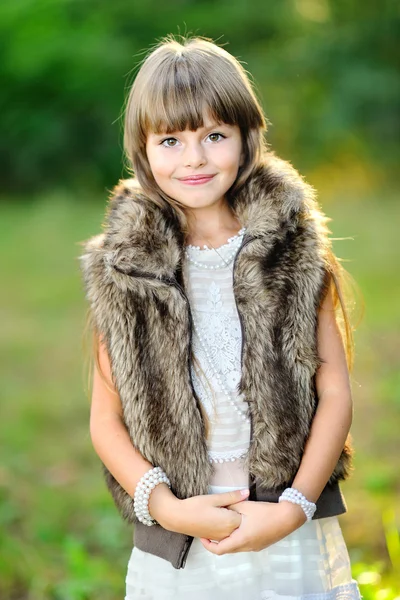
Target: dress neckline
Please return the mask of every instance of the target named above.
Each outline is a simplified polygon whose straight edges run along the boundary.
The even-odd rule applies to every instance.
[[[191,253],[193,252],[210,253],[215,252],[215,250],[220,251],[225,248],[229,247],[237,241],[239,237],[242,237],[245,231],[244,227],[238,231],[238,233],[228,239],[225,243],[217,247],[209,247],[205,244],[203,247],[191,245],[192,244],[185,245],[186,250]]]

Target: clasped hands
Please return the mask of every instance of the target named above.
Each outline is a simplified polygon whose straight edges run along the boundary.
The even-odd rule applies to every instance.
[[[277,542],[301,526],[307,520],[301,506],[285,501],[280,503],[247,501],[248,493],[243,496],[243,489],[219,494],[210,494],[191,497],[181,500],[175,497],[165,484],[159,484],[152,492],[149,502],[150,514],[167,530],[199,538],[204,547],[213,554],[221,554],[250,551],[259,551]]]
[[[229,535],[218,542],[201,536],[200,540],[204,547],[213,554],[220,555],[231,553],[251,551],[257,552],[279,541],[301,526],[306,520],[305,514],[300,506],[287,502],[277,503],[243,500],[225,507],[241,515],[240,525]]]

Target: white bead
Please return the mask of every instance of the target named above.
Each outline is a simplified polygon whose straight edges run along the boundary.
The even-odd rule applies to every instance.
[[[230,462],[235,462],[235,461],[245,457],[246,453],[247,452],[244,452],[238,456],[229,456],[225,458],[214,458],[210,455],[209,460],[211,463],[220,464]]]
[[[213,374],[217,381],[221,389],[227,398],[230,404],[234,409],[235,413],[240,417],[243,422],[250,423],[250,418],[237,406],[237,402],[233,400],[230,392],[225,384],[221,379],[220,375],[213,364],[212,358],[203,335],[194,319],[193,320],[195,330],[206,357],[213,371]],[[186,255],[190,262],[201,268],[210,269],[215,270],[213,269],[223,268],[232,262],[241,243],[243,235],[247,228],[242,228],[236,236],[229,238],[228,242],[230,242],[237,237],[237,243],[228,256],[226,261],[218,265],[204,265],[191,257],[186,249]]]
[[[205,346],[203,336],[199,330],[198,325],[193,317],[194,328],[204,351],[208,361],[213,370],[213,373],[217,380],[222,390],[238,415],[240,415],[245,422],[250,423],[250,420],[245,413],[243,413],[232,399],[231,395],[226,386],[221,380],[221,376],[217,371],[213,363],[212,362],[208,348]]]
[[[135,513],[139,521],[149,526],[155,525],[156,521],[152,519],[148,511],[148,503],[151,492],[158,483],[167,483],[168,487],[172,487],[166,475],[162,470],[161,467],[154,467],[145,473],[138,483],[134,495],[134,500],[133,504]]]
[[[186,249],[185,253],[188,260],[193,264],[200,268],[209,269],[213,269],[211,270],[223,268],[229,265],[232,261],[236,253],[237,248],[240,246],[244,232],[247,230],[243,227],[237,235],[238,240],[232,253],[228,256],[227,260],[220,264],[216,265],[207,265],[200,263],[191,257],[189,253],[188,248],[195,248],[189,245]],[[232,241],[235,236],[227,241]],[[204,246],[205,249],[208,249],[207,246]]]
[[[303,494],[294,488],[286,488],[278,499],[278,503],[285,500],[297,504],[301,506],[306,516],[307,521],[311,521],[316,509],[316,504],[308,501]]]

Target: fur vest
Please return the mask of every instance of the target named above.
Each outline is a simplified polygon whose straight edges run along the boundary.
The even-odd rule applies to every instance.
[[[233,289],[242,328],[242,373],[238,388],[248,401],[251,420],[250,448],[246,461],[251,481],[253,498],[276,500],[280,490],[290,485],[298,469],[318,401],[315,385],[315,372],[322,362],[317,352],[317,314],[329,281],[327,217],[320,211],[313,189],[288,162],[268,153],[233,199],[231,205],[246,233],[233,265]],[[183,282],[184,239],[178,220],[170,207],[160,208],[145,195],[135,179],[121,180],[111,194],[103,233],[87,241],[81,262],[87,297],[96,327],[105,340],[117,389],[122,403],[124,420],[133,444],[151,464],[162,466],[169,478],[174,493],[179,499],[207,493],[213,466],[208,458],[203,417],[190,375],[191,345],[193,331],[190,308]],[[169,560],[176,567],[183,567],[191,537],[164,531],[164,541],[151,540],[162,528],[157,525],[150,528],[135,521],[132,499],[104,466],[106,481],[121,515],[130,522],[136,522],[137,545]],[[319,502],[315,518],[346,511],[337,484],[349,474],[352,448],[348,440]],[[171,536],[180,540],[174,556],[168,556],[167,547],[172,545]]]

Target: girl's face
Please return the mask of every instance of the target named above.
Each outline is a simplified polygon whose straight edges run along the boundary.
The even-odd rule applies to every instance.
[[[239,127],[225,124],[218,125],[206,117],[203,127],[193,131],[187,130],[174,132],[170,134],[158,134],[150,133],[147,138],[146,149],[148,159],[155,181],[164,192],[184,206],[192,209],[208,207],[223,200],[225,194],[233,184],[237,176],[239,167],[243,163],[241,134]],[[191,176],[204,176],[204,179],[183,179]]]

